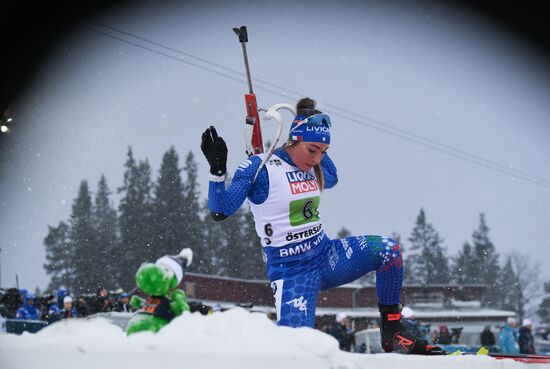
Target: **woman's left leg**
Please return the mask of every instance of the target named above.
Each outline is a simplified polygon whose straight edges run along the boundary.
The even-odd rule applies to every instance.
[[[375,236],[358,236],[332,240],[329,246],[321,267],[322,282],[321,289],[327,289],[351,282],[371,271],[377,270],[376,287],[379,303],[379,309],[381,316],[381,324],[380,329],[383,349],[387,352],[398,351],[405,353],[431,355],[437,355],[445,353],[439,347],[431,345],[426,341],[411,334],[401,322],[401,314],[400,293],[403,277],[403,265],[400,245],[390,238]]]
[[[327,289],[349,283],[372,271],[376,271],[376,285],[379,302],[384,305],[391,305],[400,303],[400,293],[403,277],[403,263],[399,244],[390,238],[378,236],[352,236],[347,238],[331,240],[321,271],[322,278],[321,289]]]

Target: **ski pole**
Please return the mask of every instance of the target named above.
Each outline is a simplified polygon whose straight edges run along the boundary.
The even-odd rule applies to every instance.
[[[264,149],[261,131],[260,120],[258,112],[256,97],[253,91],[250,70],[246,48],[246,42],[248,42],[248,36],[246,26],[242,26],[239,28],[233,28],[233,30],[238,37],[242,47],[245,66],[249,90],[249,94],[245,94],[245,101],[247,113],[245,124],[245,142],[247,154],[250,156],[256,154],[263,153]]]

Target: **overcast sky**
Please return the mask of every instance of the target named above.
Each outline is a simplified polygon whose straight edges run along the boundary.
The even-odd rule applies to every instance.
[[[320,109],[332,115],[333,137],[329,152],[338,167],[340,182],[335,189],[325,191],[320,208],[324,226],[331,237],[344,225],[355,234],[400,234],[406,241],[422,206],[428,219],[444,239],[450,255],[454,255],[478,225],[479,213],[484,212],[497,250],[504,256],[513,251],[525,252],[549,270],[550,184],[550,76],[547,62],[512,33],[474,14],[430,2],[412,5],[380,2],[335,1],[273,2],[240,1],[186,5],[175,2],[154,2],[97,16],[69,33],[43,64],[40,76],[13,108],[16,118],[11,135],[4,142],[0,171],[1,286],[14,286],[16,273],[22,288],[46,287],[44,239],[48,227],[68,218],[81,180],[88,179],[93,193],[103,172],[112,191],[122,184],[127,148],[132,145],[136,159],[149,159],[155,180],[162,156],[173,144],[180,155],[180,164],[188,151],[192,149],[200,163],[202,197],[207,193],[207,167],[199,149],[200,134],[213,123],[228,144],[230,173],[245,158],[242,131],[245,112],[243,94],[247,91],[241,48],[231,28],[247,24],[249,33],[248,51],[258,104],[265,108],[279,102],[295,103],[299,97],[310,96],[320,101]],[[269,139],[274,131],[270,121],[264,121],[264,138]],[[25,129],[17,130],[17,121],[26,123]]]

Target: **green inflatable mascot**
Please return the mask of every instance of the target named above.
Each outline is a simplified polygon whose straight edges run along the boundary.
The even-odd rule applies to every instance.
[[[130,305],[137,310],[130,320],[127,327],[127,335],[144,331],[157,332],[174,318],[180,315],[185,311],[189,311],[189,307],[186,301],[186,297],[185,292],[177,287],[183,278],[186,267],[191,264],[193,254],[191,249],[185,248],[177,255],[167,255],[160,258],[154,263],[145,263],[141,265],[136,274],[136,282],[139,289],[148,296],[146,300],[135,295],[130,299]]]

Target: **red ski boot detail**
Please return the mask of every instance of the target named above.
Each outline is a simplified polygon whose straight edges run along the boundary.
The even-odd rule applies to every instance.
[[[387,352],[397,352],[407,354],[436,355],[442,355],[446,353],[438,346],[431,345],[425,340],[417,337],[410,333],[401,322],[401,304],[388,306],[379,305],[379,309],[381,314],[381,324],[380,329],[383,349]]]
[[[399,321],[401,318],[401,313],[398,313],[394,314],[388,314],[387,316],[387,320],[390,321]]]
[[[405,352],[410,352],[415,344],[416,340],[412,340],[405,337],[398,333],[397,333],[394,338],[394,344],[400,347]]]

